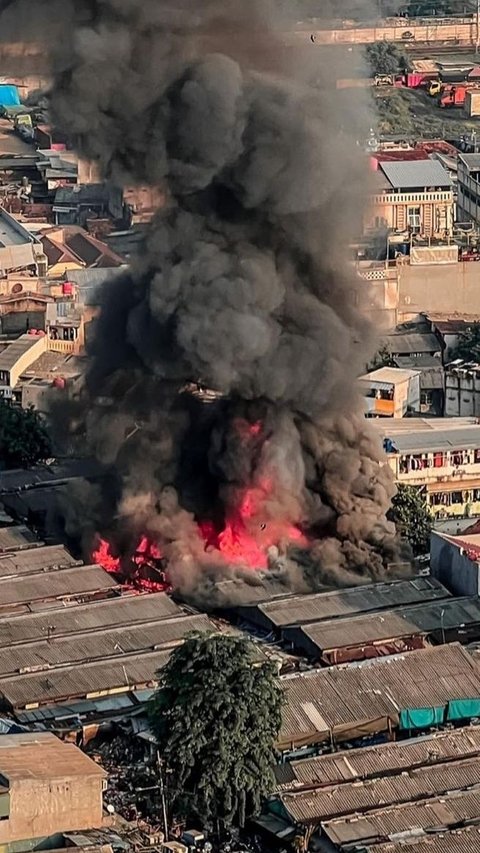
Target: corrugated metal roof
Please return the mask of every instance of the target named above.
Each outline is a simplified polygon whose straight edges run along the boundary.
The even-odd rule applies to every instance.
[[[457,642],[449,645],[415,651],[393,657],[365,662],[361,664],[332,667],[312,673],[281,678],[286,700],[279,743],[286,744],[322,739],[329,730],[346,731],[357,725],[387,717],[395,718],[401,709],[441,706],[453,699],[480,698],[480,672],[473,658]]]
[[[118,585],[113,577],[98,566],[81,566],[43,574],[0,579],[0,608],[8,605],[19,604],[29,604],[35,601],[53,599],[72,596],[84,593],[113,588]]]
[[[437,338],[433,333],[412,332],[401,334],[394,334],[387,336],[383,339],[385,345],[389,353],[396,355],[415,353],[441,353],[442,348]]]
[[[80,776],[85,778],[94,777],[106,778],[107,774],[100,766],[74,745],[64,742],[51,733],[37,733],[27,734],[3,735],[0,739],[0,773],[6,777],[11,782],[22,780],[47,780],[52,781]]]
[[[418,370],[407,369],[403,369],[399,367],[383,367],[366,374],[359,377],[358,381],[365,383],[372,383],[376,385],[380,384],[384,384],[387,388],[396,384],[407,381],[417,375]]]
[[[0,578],[10,576],[32,574],[47,569],[72,567],[70,566],[81,565],[81,561],[75,559],[62,545],[50,545],[48,546],[38,547],[6,554],[0,554]]]
[[[177,645],[191,630],[208,631],[215,631],[215,626],[205,614],[176,617],[164,620],[161,617],[156,621],[106,630],[99,630],[87,633],[80,633],[57,639],[55,631],[55,614],[49,613],[52,629],[50,639],[35,640],[29,643],[6,647],[0,650],[0,675],[6,675],[34,668],[48,669],[76,662],[83,664],[88,661],[120,656],[125,661],[125,655],[146,650]]]
[[[410,604],[427,600],[448,598],[450,594],[435,578],[415,578],[411,580],[386,583],[366,584],[358,587],[308,595],[286,596],[285,598],[259,604],[255,606],[271,624],[276,627],[317,621],[350,614],[380,610],[403,604]],[[249,608],[242,607],[238,609],[248,617]]]
[[[0,678],[0,693],[13,708],[23,709],[27,705],[41,702],[45,704],[57,702],[63,698],[70,699],[103,693],[112,690],[130,690],[135,687],[156,682],[155,673],[166,664],[171,654],[172,649],[150,652],[102,661],[65,666],[54,670],[24,674]]]
[[[387,436],[393,437],[399,452],[403,454],[416,453],[424,453],[438,451],[446,451],[454,449],[475,449],[480,448],[480,425],[464,428],[437,430],[429,432],[423,430],[416,432],[413,428],[410,433],[390,432],[386,424],[381,430]]]
[[[401,608],[347,618],[340,618],[284,629],[284,637],[295,644],[299,632],[304,634],[313,643],[317,646],[319,654],[325,651],[418,634],[427,634],[433,631],[455,629],[471,624],[480,623],[480,599],[475,596],[455,599],[449,599],[439,602],[429,602],[406,608]]]
[[[476,757],[466,761],[449,763],[432,767],[424,767],[384,778],[344,784],[336,787],[320,788],[308,791],[282,794],[280,799],[291,820],[296,823],[307,824],[311,823],[316,824],[330,818],[375,809],[380,803],[384,807],[397,803],[406,803],[438,796],[445,793],[480,786],[480,763]]]
[[[0,648],[8,647],[15,644],[45,638],[50,626],[55,625],[55,636],[59,637],[89,631],[117,627],[182,615],[183,611],[163,592],[149,594],[118,597],[81,604],[74,603],[66,605],[62,603],[46,612],[22,614],[0,613]]]
[[[369,853],[477,853],[480,849],[480,828],[473,826],[462,829],[439,833],[429,837],[423,837],[407,844],[403,841],[382,843],[369,848]]]
[[[383,161],[379,163],[379,167],[386,176],[393,188],[417,188],[421,189],[429,187],[452,187],[452,181],[451,177],[438,160],[426,159],[427,160],[407,161]]]
[[[279,789],[293,789],[301,787],[344,783],[358,779],[380,777],[394,771],[399,772],[408,768],[442,762],[452,758],[466,758],[480,753],[480,726],[472,726],[467,728],[444,732],[411,740],[382,744],[350,750],[346,753],[335,753],[294,761],[278,766],[275,771]]]
[[[25,334],[21,336],[16,340],[7,346],[0,354],[0,370],[7,371],[11,370],[20,358],[31,348],[38,343],[38,336]]]
[[[381,841],[398,833],[412,833],[419,829],[431,829],[452,826],[480,818],[480,791],[455,794],[423,802],[380,809],[367,815],[360,815],[350,818],[337,819],[323,823],[324,831],[331,841],[339,845],[347,845],[367,839],[372,843],[376,840]]]
[[[18,549],[35,547],[43,544],[36,537],[29,528],[23,525],[0,528],[0,552],[14,551]]]

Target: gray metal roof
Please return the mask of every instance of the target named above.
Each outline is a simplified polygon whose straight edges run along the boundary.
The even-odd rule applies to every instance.
[[[471,726],[467,728],[443,732],[406,741],[400,741],[350,750],[346,753],[334,753],[290,762],[276,767],[275,772],[279,789],[290,789],[340,784],[358,779],[377,778],[395,772],[399,773],[411,767],[438,764],[453,758],[460,759],[480,755],[480,726]]]
[[[420,388],[423,390],[443,390],[445,383],[445,373],[444,368],[438,357],[432,356],[429,354],[422,354],[417,356],[399,356],[395,357],[395,362],[400,367],[420,370]]]
[[[83,566],[34,575],[0,579],[0,608],[18,604],[32,605],[37,601],[47,601],[52,599],[72,597],[81,593],[88,593],[115,588],[117,584],[113,577],[98,566]]]
[[[15,526],[9,526],[4,528],[0,528],[0,553],[3,553],[25,548],[30,549],[43,544],[36,537],[29,528],[24,525],[19,525]]]
[[[155,619],[163,619],[182,615],[183,611],[163,592],[144,595],[136,595],[116,597],[84,604],[72,604],[66,607],[63,602],[43,613],[32,613],[16,615],[0,613],[0,648],[9,647],[14,644],[44,639],[50,627],[54,625],[56,638],[79,633],[142,623]],[[83,566],[79,571],[85,571]]]
[[[470,427],[454,429],[424,431],[407,433],[395,433],[394,442],[401,454],[417,453],[425,453],[429,452],[480,448],[480,424]],[[384,435],[388,436],[388,425],[384,425]]]
[[[427,800],[445,793],[480,786],[480,761],[475,757],[463,761],[413,769],[406,773],[361,782],[357,781],[333,787],[320,788],[303,792],[289,792],[282,794],[280,798],[284,808],[292,821],[301,824],[317,823],[338,816],[344,816],[377,808],[381,803],[383,808],[398,803],[407,803],[421,799]]]
[[[480,154],[473,154],[459,153],[458,157],[460,161],[464,163],[464,164],[468,170],[473,172],[480,171]]]
[[[317,647],[319,655],[325,651],[360,645],[419,634],[427,634],[442,630],[455,630],[465,626],[480,623],[480,599],[476,597],[466,597],[419,604],[413,607],[382,611],[378,613],[330,620],[284,629],[284,637],[295,644],[297,633],[302,633]]]
[[[412,835],[415,830],[451,827],[480,818],[480,791],[475,791],[457,793],[426,801],[381,808],[363,815],[356,815],[354,820],[347,817],[325,822],[323,828],[328,838],[335,844],[342,845],[352,844],[368,839],[371,845],[375,840],[381,841],[393,835],[403,833]]]
[[[450,832],[440,832],[434,835],[422,836],[409,843],[402,841],[391,841],[369,847],[369,853],[477,853],[480,848],[480,826],[472,826],[454,830]]]
[[[281,683],[286,700],[279,740],[280,744],[319,742],[328,738],[330,732],[349,738],[356,727],[365,726],[368,721],[378,721],[378,730],[382,730],[381,719],[388,718],[395,720],[402,709],[441,706],[454,699],[480,698],[480,671],[474,659],[457,642],[447,645],[415,651],[389,658],[382,658],[356,665],[333,667],[312,673],[282,678]]]
[[[0,578],[25,574],[31,574],[48,569],[59,568],[65,568],[70,566],[81,565],[82,561],[76,559],[61,545],[50,545],[41,547],[31,548],[24,550],[0,554]]]
[[[392,334],[385,337],[383,341],[389,353],[396,355],[416,353],[422,354],[441,353],[442,347],[437,338],[433,333],[423,332],[407,332],[400,334]]]
[[[422,189],[432,187],[452,187],[452,181],[451,177],[438,160],[425,159],[427,160],[407,161],[383,161],[378,164],[394,189],[409,188],[415,188]]]
[[[0,677],[0,693],[13,708],[22,708],[31,703],[42,702],[46,704],[57,702],[62,699],[72,699],[78,697],[84,697],[92,693],[124,688],[126,692],[135,687],[156,683],[156,672],[165,666],[171,654],[170,650],[144,652],[139,654],[101,661],[64,666],[56,669],[4,677]]]
[[[424,601],[447,598],[451,595],[436,579],[417,577],[411,580],[386,583],[366,584],[362,586],[329,592],[306,595],[289,596],[249,607],[244,605],[236,609],[248,618],[256,610],[274,627],[279,627],[328,619],[349,614],[374,611]]]
[[[61,666],[77,662],[81,666],[90,661],[121,657],[123,663],[129,654],[171,647],[179,644],[190,631],[215,631],[215,626],[205,614],[185,615],[178,617],[139,624],[75,634],[58,638],[53,630],[49,639],[35,640],[29,643],[19,644],[0,649],[0,676],[9,675],[28,670],[51,670]],[[55,625],[54,613],[49,612],[52,625]],[[34,698],[41,702],[42,694]]]

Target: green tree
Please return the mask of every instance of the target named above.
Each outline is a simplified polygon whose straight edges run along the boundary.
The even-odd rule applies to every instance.
[[[215,826],[244,825],[245,817],[259,812],[262,798],[272,791],[274,782],[272,769],[275,762],[274,744],[281,725],[282,694],[275,676],[275,666],[269,662],[258,663],[252,642],[243,637],[195,632],[188,637],[183,645],[175,650],[167,665],[159,675],[161,683],[150,703],[150,725],[157,739],[160,754],[168,775],[169,801],[181,814]]]
[[[375,354],[368,368],[369,371],[375,370],[384,367],[396,367],[395,361],[388,348],[386,344],[382,344]]]
[[[430,544],[430,535],[432,527],[432,518],[420,491],[412,486],[401,484],[397,486],[397,493],[394,498],[388,515],[389,519],[395,523],[398,532],[410,545],[415,556],[423,555],[429,552]]]
[[[32,407],[22,409],[0,399],[0,468],[8,469],[29,467],[40,461],[47,459],[51,454],[51,445],[47,431],[38,413]]]
[[[367,46],[366,53],[368,61],[374,74],[395,74],[406,71],[408,67],[408,60],[405,51],[395,43],[384,41],[375,42]]]
[[[480,323],[474,323],[460,333],[457,344],[451,354],[451,359],[461,359],[468,361],[480,362]]]

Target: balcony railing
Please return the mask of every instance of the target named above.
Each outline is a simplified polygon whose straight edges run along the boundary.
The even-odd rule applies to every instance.
[[[453,203],[453,191],[433,191],[431,192],[401,193],[387,193],[379,195],[373,195],[371,198],[374,204],[378,205],[387,204],[416,204],[438,202],[444,202],[449,204]]]
[[[48,350],[50,351],[68,354],[75,353],[77,341],[70,341],[56,340],[48,338],[47,345]]]

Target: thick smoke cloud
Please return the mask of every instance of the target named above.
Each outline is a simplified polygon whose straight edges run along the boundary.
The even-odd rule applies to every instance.
[[[119,186],[147,183],[166,189],[168,201],[151,225],[142,253],[124,277],[106,286],[92,350],[84,401],[85,441],[113,473],[102,493],[71,503],[87,543],[95,531],[112,534],[120,550],[128,550],[135,536],[144,531],[163,544],[173,582],[183,594],[210,598],[216,579],[236,575],[235,594],[239,595],[238,565],[233,569],[215,547],[207,547],[196,522],[206,519],[221,528],[225,517],[237,512],[247,489],[253,494],[247,525],[249,535],[268,553],[272,574],[297,589],[317,588],[324,582],[346,584],[380,576],[393,550],[393,529],[385,517],[394,489],[378,442],[365,421],[354,381],[373,349],[372,329],[355,306],[356,282],[346,260],[346,248],[359,223],[365,191],[363,155],[355,139],[368,136],[369,116],[365,104],[345,104],[335,89],[335,71],[308,39],[300,41],[272,9],[256,3],[149,0],[64,0],[51,49],[54,73],[51,103],[55,119],[82,155],[97,162],[106,178]],[[209,406],[181,390],[193,380],[223,395]],[[48,41],[48,2],[43,30]],[[291,530],[301,530],[304,538],[292,539]]]

